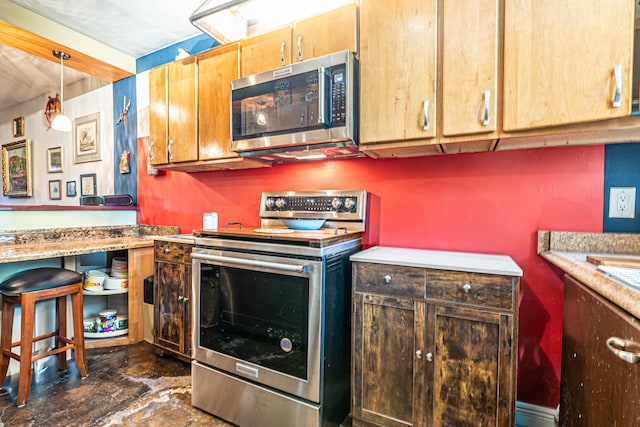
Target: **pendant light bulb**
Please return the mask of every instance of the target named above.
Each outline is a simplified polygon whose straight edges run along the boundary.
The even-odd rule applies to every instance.
[[[60,51],[54,51],[53,54],[56,57],[60,59],[61,68],[60,75],[60,112],[54,119],[51,125],[52,129],[63,132],[70,132],[72,128],[70,120],[64,113],[64,96],[63,92],[64,88],[64,82],[63,78],[64,72],[64,60],[70,60],[70,55]]]

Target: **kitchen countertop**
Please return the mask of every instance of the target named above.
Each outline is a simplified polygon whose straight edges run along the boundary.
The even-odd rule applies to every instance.
[[[600,255],[635,258],[640,254],[640,235],[624,233],[595,233],[538,231],[538,253],[546,260],[618,306],[636,317],[640,318],[640,291],[623,284],[597,270],[597,266],[586,261],[588,255]]]
[[[399,248],[377,246],[350,256],[351,261],[387,264],[468,272],[515,276],[522,276],[522,270],[509,256],[446,251],[427,250],[421,249]]]
[[[91,253],[148,247],[153,247],[155,235],[172,234],[177,233],[177,227],[157,226],[118,226],[110,227],[99,227],[46,229],[11,231],[0,232],[0,263],[5,263],[71,256]]]

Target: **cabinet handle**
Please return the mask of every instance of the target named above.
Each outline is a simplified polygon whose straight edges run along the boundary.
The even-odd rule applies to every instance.
[[[614,109],[621,106],[621,101],[622,79],[622,64],[615,64],[614,68],[615,84],[615,91],[612,105]]]
[[[168,254],[172,251],[168,248],[165,248],[164,251],[165,254]]]
[[[469,283],[468,283],[464,285],[463,286],[462,288],[465,293],[467,293],[471,292],[472,288],[472,285]]]
[[[415,354],[416,354],[416,358],[419,359],[423,358],[422,357],[422,352],[421,350],[417,350]]]
[[[153,148],[155,145],[156,144],[152,141],[151,140],[150,145],[148,151],[148,159],[149,161],[153,161],[155,160],[155,156],[153,154]]]
[[[181,302],[185,299],[184,298],[183,296],[178,296],[178,301]]]
[[[427,361],[432,362],[433,360],[433,354],[431,352],[427,352],[425,356]]]
[[[171,160],[175,157],[174,156],[171,150],[171,146],[174,145],[174,141],[172,140],[170,140],[168,145],[167,148],[168,155]]]
[[[483,114],[482,123],[483,126],[488,126],[489,124],[490,108],[490,91],[488,90],[484,92],[484,110]]]
[[[301,47],[302,37],[301,33],[298,37],[297,42],[297,47],[299,60],[300,62],[304,59],[303,58]]]
[[[183,301],[184,303],[188,303],[189,299],[188,297],[183,297]]]
[[[392,281],[392,277],[389,275],[385,275],[384,277],[384,281],[386,284],[390,284]]]
[[[609,337],[606,342],[608,349],[615,355],[619,358],[626,362],[630,364],[638,364],[640,361],[640,345],[634,342],[629,340],[625,340],[617,337]],[[627,351],[625,350],[635,350],[633,351]]]
[[[428,115],[429,99],[425,98],[423,105],[423,130],[428,132],[429,128],[429,113]]]
[[[281,44],[280,54],[281,58],[281,65],[284,66],[285,64],[285,52],[286,42],[284,39]]]

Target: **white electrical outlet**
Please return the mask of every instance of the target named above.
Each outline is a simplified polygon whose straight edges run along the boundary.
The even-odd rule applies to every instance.
[[[635,209],[636,187],[610,187],[609,212],[609,218],[628,218],[632,219],[635,218]]]

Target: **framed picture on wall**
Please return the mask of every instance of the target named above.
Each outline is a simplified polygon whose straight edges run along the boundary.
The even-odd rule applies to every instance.
[[[93,196],[97,195],[96,174],[82,174],[80,177],[80,184],[81,196]]]
[[[47,150],[47,173],[59,173],[63,172],[63,150],[62,145],[58,147],[54,147]]]
[[[60,200],[61,198],[61,180],[50,180],[49,183],[49,199],[52,200]]]
[[[67,181],[66,184],[66,196],[69,197],[74,197],[77,195],[76,182],[77,181]]]
[[[101,160],[100,155],[100,132],[99,113],[91,114],[74,119],[73,135],[74,163],[81,163]]]
[[[24,136],[24,117],[13,118],[13,137],[19,137]]]
[[[10,197],[28,197],[32,196],[32,169],[30,143],[28,139],[5,144],[2,145],[2,165],[3,195]]]

